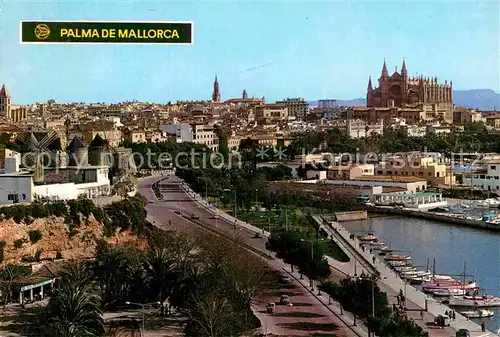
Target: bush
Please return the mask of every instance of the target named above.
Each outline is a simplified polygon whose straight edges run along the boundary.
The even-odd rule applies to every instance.
[[[40,241],[43,237],[43,236],[40,230],[31,230],[27,233],[29,234],[30,241],[33,245],[34,244]]]
[[[57,250],[55,259],[62,259],[63,257],[61,252],[59,250],[58,252]]]
[[[6,242],[4,241],[0,241],[0,249],[4,249],[2,248],[6,247]]]
[[[3,262],[4,258],[4,249],[2,246],[0,249],[0,264]]]
[[[17,248],[17,249],[22,247],[23,245],[23,240],[21,239],[19,239],[15,241],[14,244],[15,248]]]

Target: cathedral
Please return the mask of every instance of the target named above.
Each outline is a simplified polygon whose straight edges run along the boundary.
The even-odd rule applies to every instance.
[[[0,117],[5,118],[8,122],[12,123],[16,123],[22,120],[27,119],[27,112],[26,107],[22,106],[13,105],[11,102],[11,98],[4,84],[2,87],[0,90]]]
[[[446,122],[452,119],[453,101],[453,95],[452,82],[448,83],[446,80],[444,84],[438,84],[437,77],[432,78],[420,76],[418,77],[409,77],[405,61],[403,60],[400,74],[396,69],[394,73],[389,76],[385,60],[384,61],[382,72],[378,82],[378,87],[373,88],[370,76],[367,91],[367,107],[405,107],[422,105],[435,111],[439,111]]]

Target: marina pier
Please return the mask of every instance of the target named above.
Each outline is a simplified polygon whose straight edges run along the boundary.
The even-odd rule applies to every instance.
[[[438,302],[433,298],[412,286],[408,284],[376,256],[366,249],[361,248],[360,242],[356,236],[352,237],[350,232],[338,222],[330,221],[327,216],[313,216],[314,219],[322,229],[326,231],[331,238],[348,254],[351,259],[349,263],[341,263],[329,258],[329,262],[335,268],[340,270],[349,276],[358,276],[362,273],[370,275],[376,273],[379,277],[377,284],[382,291],[386,292],[390,303],[394,303],[399,290],[403,290],[406,299],[407,311],[408,317],[412,319],[432,336],[454,336],[455,332],[461,329],[466,329],[470,331],[471,337],[494,337],[495,335],[490,332],[481,332],[481,326],[469,320],[464,316],[456,312],[456,318],[450,322],[450,327],[445,328],[446,333],[443,335],[443,330],[439,330],[430,328],[425,323],[429,321],[433,321],[437,317],[452,309]],[[420,310],[425,310],[425,315],[423,321],[420,317]]]

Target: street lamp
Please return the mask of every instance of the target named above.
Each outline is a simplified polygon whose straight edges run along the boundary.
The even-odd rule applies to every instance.
[[[132,305],[139,306],[141,307],[142,317],[142,329],[141,336],[144,337],[145,335],[145,329],[144,308],[147,306],[158,305],[162,304],[159,301],[150,303],[140,303],[130,302],[128,301],[124,303],[127,305]]]

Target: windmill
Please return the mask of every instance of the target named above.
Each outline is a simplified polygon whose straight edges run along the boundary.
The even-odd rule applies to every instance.
[[[33,180],[36,183],[43,183],[44,179],[44,157],[48,157],[50,161],[55,160],[57,166],[58,156],[58,148],[60,144],[53,146],[56,141],[60,142],[58,133],[51,129],[41,140],[37,139],[33,132],[25,134],[18,139],[24,144],[24,152],[23,163],[25,166],[33,168],[34,173]]]

